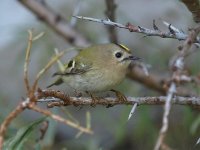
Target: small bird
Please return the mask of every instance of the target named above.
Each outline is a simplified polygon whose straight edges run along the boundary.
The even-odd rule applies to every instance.
[[[53,76],[58,76],[58,78],[55,82],[48,86],[49,87],[62,84],[64,82],[76,91],[81,91],[79,92],[85,91],[93,93],[107,91],[112,89],[121,82],[122,82],[125,77],[128,70],[128,67],[131,62],[132,61],[140,59],[139,57],[133,56],[128,48],[121,44],[114,44],[100,44],[88,47],[81,50],[78,55],[71,59],[68,63],[64,65],[64,71],[59,71],[53,74]]]

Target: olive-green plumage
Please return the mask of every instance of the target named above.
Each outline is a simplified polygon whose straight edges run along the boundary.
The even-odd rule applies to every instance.
[[[63,72],[57,72],[53,75],[55,75],[59,76],[58,80],[54,83],[49,86],[49,87],[53,85],[58,85],[64,82],[72,88],[78,91],[82,91],[97,92],[109,90],[113,88],[117,85],[124,79],[127,72],[128,67],[132,60],[137,60],[138,58],[139,57],[134,57],[127,48],[122,45],[110,44],[100,44],[98,45],[92,46],[84,49],[80,51],[78,55],[72,59],[69,63],[65,65],[65,71]]]

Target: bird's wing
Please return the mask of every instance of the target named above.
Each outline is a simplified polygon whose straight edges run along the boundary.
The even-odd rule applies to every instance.
[[[67,74],[81,74],[86,72],[90,70],[92,66],[92,63],[89,63],[86,59],[82,58],[78,58],[80,59],[76,59],[76,62],[75,60],[71,60],[68,64],[68,72],[65,73]]]
[[[89,61],[85,58],[81,57],[76,57],[76,58],[71,60],[70,62],[69,60],[69,63],[65,65],[66,68],[64,72],[58,72],[54,73],[54,75],[52,76],[59,75],[69,75],[78,74],[82,74],[90,70],[91,70],[92,66],[92,63],[91,62],[87,62]]]

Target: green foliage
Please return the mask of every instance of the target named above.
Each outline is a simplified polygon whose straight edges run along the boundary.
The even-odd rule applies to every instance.
[[[197,131],[200,126],[200,114],[194,121],[192,124],[191,129],[190,130],[192,135],[194,135]]]
[[[25,142],[29,139],[34,130],[38,127],[39,124],[46,120],[46,117],[42,117],[44,118],[41,118],[25,126],[18,130],[15,136],[13,137],[12,137],[5,142],[4,146],[4,150],[22,150],[23,147]]]

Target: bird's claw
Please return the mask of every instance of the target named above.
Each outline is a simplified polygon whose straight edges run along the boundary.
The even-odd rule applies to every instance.
[[[116,90],[112,89],[113,90],[109,90],[115,93],[117,98],[118,98],[118,101],[123,102],[127,102],[128,101],[125,95],[122,93]]]
[[[92,100],[91,104],[90,105],[90,106],[95,107],[98,101],[99,101],[98,97],[95,96],[91,93],[87,91],[86,92],[89,96],[90,94],[90,96]]]

